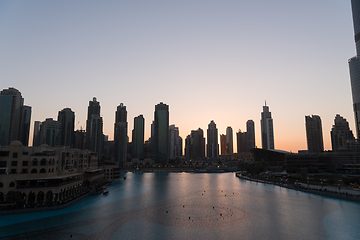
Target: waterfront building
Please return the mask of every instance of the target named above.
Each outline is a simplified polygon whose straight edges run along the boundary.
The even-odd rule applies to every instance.
[[[46,144],[51,147],[53,147],[60,146],[61,134],[61,123],[52,119],[53,118],[47,118],[46,120],[42,122],[40,126],[39,137],[39,145]]]
[[[228,155],[228,148],[226,135],[222,134],[220,136],[220,143],[221,151],[221,155]]]
[[[21,95],[20,91],[14,88],[8,88],[10,89],[5,89],[0,92],[0,145],[8,145],[13,141],[17,140],[21,141],[24,145],[28,145],[29,134],[31,115],[31,106],[23,106],[24,100]]]
[[[346,119],[341,116],[337,113],[334,120],[334,124],[331,131],[331,137],[332,149],[333,151],[337,151],[342,148],[346,148],[350,143],[355,141],[355,139],[352,132],[349,127],[349,124]]]
[[[91,137],[95,135],[94,133],[91,133],[92,126],[93,118],[101,117],[100,116],[100,104],[97,100],[95,96],[93,99],[93,101],[89,101],[88,111],[86,123],[86,133],[85,148],[91,150],[90,145],[91,147]]]
[[[247,152],[250,152],[251,149],[255,148],[255,128],[254,121],[250,119],[246,123],[246,130],[247,128],[246,136],[247,148]]]
[[[61,124],[61,132],[60,145],[63,146],[67,146],[73,148],[74,146],[74,131],[75,117],[75,113],[69,108],[64,108],[64,109],[58,112],[58,120]]]
[[[28,147],[24,146],[18,141],[14,141],[9,145],[0,147],[0,203],[6,201],[10,201],[11,194],[18,194],[24,204],[33,204],[50,203],[65,201],[69,198],[73,198],[87,190],[86,187],[93,187],[104,182],[104,171],[101,169],[97,169],[97,155],[88,150],[83,150],[59,147],[59,148],[50,147],[47,145],[42,145],[38,147]]]
[[[263,111],[261,114],[261,125],[262,145],[262,149],[274,149],[274,135],[273,124],[273,120],[271,116],[271,112],[269,112],[269,107],[267,106],[265,101],[265,106],[263,106]]]
[[[132,152],[133,158],[143,159],[144,157],[144,139],[145,121],[143,115],[140,115],[134,118],[134,128],[132,132]]]
[[[357,138],[360,139],[360,2],[357,0],[352,0],[351,3],[352,7],[352,11],[354,30],[354,37],[356,45],[356,56],[348,60],[349,65],[351,84],[352,95],[353,101],[353,106],[355,121],[356,130]]]
[[[308,151],[311,153],[323,152],[324,150],[323,141],[322,126],[321,119],[320,117],[316,115],[311,115],[313,116],[305,116],[305,120],[306,130],[307,141]]]
[[[231,127],[229,125],[226,130],[226,135],[227,151],[227,155],[232,155],[233,153],[233,131]]]
[[[117,108],[117,110],[115,114],[114,135],[114,160],[119,164],[120,168],[123,168],[127,159],[127,155],[128,151],[127,152],[128,145],[127,124],[127,115],[126,106],[124,106],[122,102]]]
[[[237,140],[237,153],[249,152],[247,150],[247,132],[241,132],[240,128],[239,130],[236,134]]]
[[[169,159],[174,159],[182,156],[182,139],[179,135],[179,128],[174,125],[170,125],[169,128]]]
[[[200,128],[197,129],[199,130],[192,130],[190,136],[189,134],[186,140],[187,148],[187,155],[186,157],[192,160],[205,158],[205,139],[203,136],[203,130]]]
[[[207,157],[210,158],[217,158],[219,157],[219,153],[218,134],[218,130],[214,121],[212,119],[211,121],[208,125],[207,134]]]
[[[168,159],[169,153],[168,155],[169,147],[169,132],[168,134],[169,128],[169,106],[161,102],[155,106],[154,119],[154,135],[152,138],[154,149],[153,154],[154,152],[154,159],[156,163],[166,164],[168,163]]]

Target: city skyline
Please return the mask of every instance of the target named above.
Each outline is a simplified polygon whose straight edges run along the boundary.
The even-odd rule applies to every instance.
[[[350,1],[324,3],[319,1],[290,3],[285,1],[233,2],[189,2],[161,4],[157,2],[147,3],[111,3],[107,5],[94,3],[49,3],[45,2],[19,3],[4,0],[0,5],[0,52],[2,90],[12,86],[20,91],[27,105],[32,107],[29,145],[32,141],[34,122],[51,118],[56,119],[58,111],[70,107],[75,113],[75,129],[86,128],[87,102],[95,96],[101,104],[104,132],[113,141],[114,122],[116,106],[123,102],[127,107],[129,120],[142,113],[145,120],[145,141],[150,137],[154,105],[163,102],[169,106],[169,123],[177,126],[183,140],[194,129],[207,129],[207,125],[212,119],[216,124],[220,134],[224,134],[227,126],[231,126],[234,132],[246,131],[246,121],[251,119],[255,122],[256,146],[261,148],[260,113],[265,99],[270,106],[274,121],[275,137],[275,148],[294,152],[307,149],[304,115],[319,115],[322,120],[325,150],[331,150],[330,131],[337,113],[349,120],[350,128],[355,134],[348,61],[356,53]],[[128,135],[131,141],[132,121],[128,121]],[[237,141],[233,133],[233,143]]]

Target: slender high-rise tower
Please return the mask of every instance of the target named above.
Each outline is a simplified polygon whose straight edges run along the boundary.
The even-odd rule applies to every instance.
[[[312,153],[323,152],[324,150],[323,141],[322,126],[321,119],[320,117],[316,115],[311,115],[313,116],[305,116],[306,126],[306,133],[307,139],[308,151]]]
[[[115,114],[114,135],[114,154],[115,162],[119,163],[120,168],[124,167],[125,163],[127,159],[127,146],[128,142],[127,127],[127,115],[126,106],[124,106],[122,102],[117,108],[117,110]]]
[[[255,130],[254,121],[252,120],[248,120],[246,123],[246,130],[247,128],[246,136],[247,148],[247,152],[250,152],[251,149],[255,148]]]
[[[95,134],[92,134],[91,132],[92,118],[95,118],[100,117],[100,103],[96,101],[98,100],[94,96],[93,101],[89,101],[88,112],[86,124],[86,133],[85,148],[91,150],[93,150],[90,148],[91,142],[91,136]]]
[[[168,155],[169,147],[169,139],[168,141],[169,135],[168,133],[169,129],[169,106],[161,102],[155,106],[154,119],[154,135],[152,140],[154,145],[153,144],[154,148],[153,155],[154,153],[155,162],[165,164],[167,165],[169,153]]]
[[[144,155],[144,131],[145,121],[143,115],[139,115],[139,116],[134,118],[134,128],[132,132],[132,145],[133,149],[132,153],[134,158],[143,159]]]
[[[233,153],[233,131],[231,127],[229,125],[226,130],[226,139],[227,147],[228,155],[232,155]]]
[[[103,130],[103,120],[101,116],[100,115],[100,104],[94,96],[93,101],[89,101],[88,112],[88,117],[86,123],[86,149],[88,149],[94,152],[98,153],[98,159],[100,159],[102,155],[104,139]]]
[[[218,130],[214,121],[213,120],[208,124],[207,135],[207,157],[210,158],[217,158],[219,157],[219,153],[218,134]]]
[[[357,55],[349,60],[349,64],[351,84],[353,103],[353,107],[355,119],[355,124],[356,128],[357,138],[360,138],[360,1],[356,0],[351,0],[354,29],[355,37],[354,35],[356,46]]]
[[[74,146],[74,129],[75,117],[75,113],[69,108],[64,108],[64,109],[58,112],[58,120],[61,124],[61,134],[60,145],[63,146],[67,146],[73,148]]]
[[[182,139],[179,135],[179,128],[174,125],[174,124],[169,126],[169,157],[170,159],[174,159],[182,156]]]
[[[273,120],[271,117],[271,112],[269,112],[269,107],[267,106],[265,101],[265,106],[263,106],[263,111],[261,114],[261,122],[262,148],[265,149],[274,149],[274,137],[273,124]]]

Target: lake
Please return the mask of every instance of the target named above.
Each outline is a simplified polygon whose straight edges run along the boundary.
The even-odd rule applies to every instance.
[[[64,209],[42,212],[0,216],[0,237],[7,239],[161,239],[318,239],[357,239],[360,234],[360,203],[320,196],[296,191],[269,184],[253,182],[237,178],[234,173],[134,173],[128,172],[125,180],[116,181],[108,187],[110,191],[108,195],[100,195],[90,196]]]

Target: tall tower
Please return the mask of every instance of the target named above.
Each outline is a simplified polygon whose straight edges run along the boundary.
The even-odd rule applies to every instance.
[[[210,158],[217,158],[219,157],[219,153],[218,134],[218,130],[214,121],[212,119],[211,121],[208,125],[207,134],[207,157]]]
[[[47,118],[46,120],[41,123],[40,128],[39,134],[40,144],[46,144],[52,147],[59,146],[60,146],[61,132],[61,123],[52,119],[53,118]]]
[[[58,112],[58,120],[61,124],[61,134],[60,145],[63,146],[67,146],[73,148],[74,146],[74,131],[75,117],[75,113],[69,108],[64,108],[64,109]]]
[[[100,117],[100,103],[96,101],[98,100],[94,96],[93,101],[89,101],[88,111],[86,125],[86,133],[85,148],[91,150],[93,150],[90,148],[91,142],[91,136],[95,134],[91,134],[90,130],[91,128],[92,119],[93,117],[95,118]]]
[[[322,126],[321,119],[320,117],[316,115],[311,115],[313,116],[305,116],[305,120],[307,140],[308,150],[311,153],[323,152],[324,150],[323,141]]]
[[[334,120],[334,124],[331,131],[331,136],[332,150],[335,151],[339,150],[341,148],[346,148],[348,143],[353,142],[355,139],[352,132],[349,127],[349,124],[346,119],[337,114]]]
[[[192,159],[192,160],[200,158],[201,159],[205,157],[205,139],[203,136],[203,130],[200,128],[197,129],[199,130],[192,130],[190,136],[190,159]]]
[[[226,136],[227,150],[229,155],[232,155],[233,153],[233,131],[231,127],[229,125],[226,130]]]
[[[353,107],[355,119],[355,124],[356,128],[357,138],[360,138],[360,1],[356,0],[351,0],[354,30],[355,35],[354,37],[356,45],[356,49],[357,53],[355,57],[351,58],[348,62],[349,64],[351,84],[353,103]]]
[[[136,158],[142,159],[144,156],[144,130],[145,121],[143,115],[139,115],[139,116],[134,118],[134,128],[132,132],[132,141],[133,153],[133,157]]]
[[[220,136],[220,141],[221,155],[228,155],[228,148],[226,135],[222,134]]]
[[[28,146],[29,138],[30,127],[31,119],[31,107],[29,106],[25,106],[25,104],[22,108],[21,120],[20,133],[19,139],[21,143],[25,146]]]
[[[247,128],[246,136],[247,148],[247,152],[250,152],[251,149],[255,148],[255,130],[254,121],[252,120],[248,120],[246,123],[246,130]]]
[[[168,135],[169,125],[169,106],[161,102],[155,106],[154,119],[154,140],[154,152],[155,162],[165,164],[167,164],[168,160],[169,140],[168,142],[169,133]]]
[[[98,157],[100,160],[102,153],[104,140],[103,131],[103,120],[101,116],[100,115],[100,104],[94,96],[93,101],[89,101],[87,121],[86,122],[86,142],[85,140],[86,145],[85,148],[94,152],[98,153]]]
[[[179,128],[174,125],[170,125],[169,128],[169,157],[170,159],[174,159],[177,157],[183,156],[182,155],[182,139],[179,135]]]
[[[128,142],[127,127],[127,115],[126,106],[124,106],[122,102],[117,108],[117,110],[115,114],[114,135],[114,154],[115,162],[119,163],[120,168],[124,167],[125,163],[127,159],[127,146]]]
[[[271,112],[269,112],[269,107],[267,106],[265,101],[265,106],[263,106],[263,111],[261,114],[261,122],[262,148],[265,149],[274,149],[274,137],[273,124],[273,120],[271,117]]]
[[[8,88],[10,89],[5,89],[0,92],[0,145],[8,145],[13,141],[18,140],[22,141],[22,145],[28,145],[29,130],[31,113],[31,107],[25,106],[23,104],[24,100],[21,95],[20,91],[14,88]],[[24,112],[25,116],[22,116]]]
[[[241,132],[240,128],[239,130],[236,134],[237,140],[237,153],[247,152],[247,132]]]
[[[39,146],[40,144],[40,128],[41,122],[39,121],[35,121],[34,124],[33,138],[33,142],[32,146]]]

